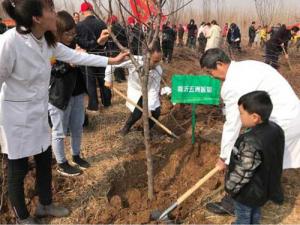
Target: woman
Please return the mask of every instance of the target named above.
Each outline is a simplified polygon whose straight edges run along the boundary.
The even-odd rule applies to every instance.
[[[76,176],[81,174],[81,170],[84,170],[90,166],[89,163],[80,157],[81,138],[82,138],[84,118],[84,95],[86,92],[86,87],[84,78],[80,68],[60,61],[55,61],[52,67],[49,91],[49,105],[48,109],[52,124],[52,147],[58,166],[57,170],[61,175],[68,176]],[[75,48],[74,38],[76,34],[75,30],[76,26],[75,21],[69,13],[65,11],[61,11],[57,13],[57,18],[56,22],[57,26],[57,35],[58,41],[68,47]],[[70,165],[65,156],[65,149],[64,139],[69,128],[71,140],[72,162],[75,166]]]
[[[28,157],[34,156],[36,164],[36,183],[39,202],[36,211],[36,216],[66,216],[70,212],[66,209],[52,204],[51,178],[51,157],[50,136],[47,116],[48,106],[48,91],[51,69],[51,62],[55,59],[74,64],[104,67],[108,64],[115,64],[121,62],[126,57],[127,53],[122,53],[114,58],[109,58],[79,53],[55,41],[56,23],[56,14],[54,10],[53,0],[3,0],[2,5],[7,14],[16,21],[16,28],[10,30],[1,36],[0,45],[0,85],[1,89],[0,98],[0,136],[2,152],[8,155],[8,196],[17,218],[18,223],[25,224],[35,223],[34,219],[30,216],[25,204],[24,191],[24,179],[28,171]],[[102,40],[107,39],[108,35],[104,34]]]

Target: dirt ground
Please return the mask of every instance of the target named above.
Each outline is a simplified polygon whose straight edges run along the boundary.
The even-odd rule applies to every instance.
[[[196,145],[191,145],[191,105],[179,105],[173,106],[168,98],[163,98],[161,122],[181,137],[178,141],[165,134],[162,130],[155,128],[152,141],[155,181],[155,198],[152,202],[147,199],[147,182],[145,152],[141,132],[136,128],[125,137],[120,137],[117,133],[124,123],[128,114],[124,100],[114,93],[113,100],[113,106],[107,109],[101,108],[99,115],[90,115],[90,126],[84,130],[84,136],[82,146],[82,154],[93,165],[81,175],[73,178],[63,177],[56,172],[56,166],[53,160],[53,190],[54,202],[68,207],[72,213],[68,218],[44,218],[40,222],[55,224],[82,223],[86,224],[91,223],[128,223],[132,224],[153,223],[158,223],[150,220],[150,212],[156,209],[163,211],[171,205],[181,195],[213,168],[219,152],[222,127],[224,120],[219,106],[197,106],[197,116]],[[217,216],[205,210],[205,203],[219,200],[223,195],[223,174],[218,174],[212,178],[189,198],[177,209],[171,215],[175,222],[191,224],[230,224],[234,218],[230,216]],[[291,224],[299,223],[300,219],[300,169],[284,171],[283,182],[285,193],[285,201],[283,205],[279,206],[269,203],[263,208],[263,216],[262,223],[271,224],[276,224],[280,223]],[[190,50],[184,48],[175,50],[173,63],[163,65],[165,73],[165,80],[169,85],[172,74],[204,74],[199,66],[198,55]],[[291,83],[298,95],[300,95],[300,52],[293,51],[290,56],[294,72],[290,71],[285,59],[281,59],[281,72]],[[6,166],[1,159],[2,164],[1,177],[1,193],[5,193],[1,199],[1,209],[0,223],[14,223],[15,221],[7,202],[6,187],[7,183],[3,176]],[[37,200],[34,184],[34,165],[32,165],[25,183],[26,202],[33,213]],[[263,53],[259,49],[246,49],[241,54],[233,56],[235,60],[248,59],[263,60]],[[114,84],[125,93],[126,89],[126,83],[118,84]],[[69,147],[69,139],[66,142]]]

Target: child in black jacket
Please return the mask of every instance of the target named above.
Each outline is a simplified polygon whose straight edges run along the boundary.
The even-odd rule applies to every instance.
[[[278,125],[273,122],[269,121],[273,106],[269,95],[263,91],[254,91],[241,97],[238,102],[241,120],[244,128],[251,128],[239,137],[232,152],[229,167],[225,179],[225,189],[231,196],[234,200],[235,204],[235,213],[237,218],[234,224],[259,224],[261,215],[260,209],[269,199],[279,204],[283,202],[283,193],[280,180],[281,180],[284,148],[284,132]]]

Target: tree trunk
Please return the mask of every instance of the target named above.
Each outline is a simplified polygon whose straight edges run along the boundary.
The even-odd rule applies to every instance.
[[[144,135],[144,141],[145,145],[147,162],[148,192],[148,197],[151,201],[152,200],[154,196],[153,167],[152,155],[151,150],[150,138],[149,119],[148,114],[149,116],[148,97],[148,83],[149,73],[150,59],[150,55],[149,51],[145,51],[147,52],[144,52],[144,65],[142,73],[142,86],[143,106],[143,115]]]

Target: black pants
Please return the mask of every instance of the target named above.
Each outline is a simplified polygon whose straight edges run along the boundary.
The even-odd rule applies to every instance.
[[[162,48],[163,52],[164,60],[168,60],[166,61],[171,62],[173,54],[174,44],[174,42],[172,41],[163,41],[162,44]]]
[[[279,68],[279,64],[278,62],[280,53],[281,55],[280,47],[274,46],[271,44],[267,42],[266,44],[265,57],[265,63],[271,65],[273,68],[277,69]]]
[[[88,105],[87,109],[97,111],[99,108],[98,104],[99,104],[97,92],[97,81],[100,89],[100,95],[103,106],[105,106],[106,107],[111,105],[111,96],[112,98],[111,90],[108,88],[104,86],[105,81],[104,80],[104,76],[98,76],[86,74],[86,80],[88,95],[89,96]]]
[[[136,107],[129,117],[126,122],[125,126],[126,126],[128,130],[141,118],[143,113],[138,109]],[[153,111],[151,111],[152,116],[156,119],[158,119],[160,115],[160,106]],[[150,119],[149,120],[149,126],[150,130],[155,124],[155,122]],[[141,96],[137,104],[138,105],[141,107],[142,107],[143,101]]]
[[[30,215],[26,207],[24,193],[24,179],[28,171],[28,158],[22,158],[15,160],[8,160],[8,196],[11,203],[13,209],[18,219],[25,219]],[[37,193],[39,197],[39,202],[43,205],[48,205],[52,203],[52,193],[51,186],[52,178],[51,163],[52,155],[51,146],[46,151],[40,154],[33,156],[36,164],[36,187]]]

